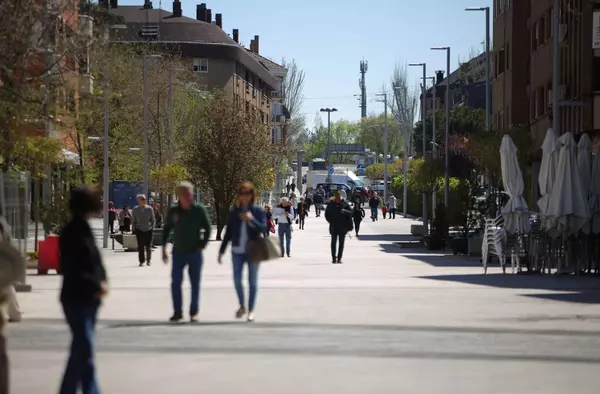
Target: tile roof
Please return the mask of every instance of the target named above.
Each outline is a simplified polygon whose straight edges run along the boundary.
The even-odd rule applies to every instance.
[[[180,17],[174,17],[172,12],[159,9],[145,9],[141,6],[120,6],[109,11],[113,14],[122,18],[129,30],[125,33],[120,33],[121,41],[134,41],[145,42],[140,33],[143,25],[159,25],[159,39],[147,42],[152,43],[179,43],[188,48],[192,46],[202,46],[208,57],[225,57],[239,62],[249,69],[270,86],[274,88],[277,83],[275,77],[270,74],[267,67],[249,51],[237,43],[217,25],[197,20],[193,18],[184,16]]]
[[[266,68],[270,70],[274,69],[285,70],[286,70],[285,67],[267,58],[248,49],[246,49],[249,54]]]

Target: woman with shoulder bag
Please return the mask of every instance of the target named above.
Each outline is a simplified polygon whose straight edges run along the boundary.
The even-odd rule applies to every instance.
[[[218,261],[222,265],[222,257],[230,241],[232,246],[233,279],[239,303],[239,307],[234,316],[239,319],[248,313],[247,318],[249,322],[254,321],[254,311],[258,285],[258,276],[259,262],[249,260],[246,248],[249,243],[260,239],[268,228],[265,211],[260,207],[255,205],[256,192],[252,184],[248,182],[244,182],[238,187],[235,207],[231,211],[228,217],[226,231],[220,249]],[[248,266],[249,297],[247,309],[245,304],[244,289],[242,283],[242,276],[244,265]]]

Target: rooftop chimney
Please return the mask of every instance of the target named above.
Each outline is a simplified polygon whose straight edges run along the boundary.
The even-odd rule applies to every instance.
[[[199,21],[206,21],[206,11],[207,11],[206,7],[206,3],[202,3],[198,5],[197,4],[196,19]]]
[[[249,46],[249,50],[252,52],[254,52],[254,44],[255,44],[253,39],[251,39]]]
[[[233,40],[237,43],[239,43],[239,29],[233,29]]]
[[[110,6],[113,10],[114,9],[118,8],[118,0],[110,0]]]
[[[206,13],[206,17],[205,22],[210,23],[212,23],[212,13],[211,9],[207,9]]]
[[[173,3],[173,17],[182,17],[182,6],[180,0],[174,0]]]
[[[153,8],[152,1],[148,0],[145,0],[143,9],[151,9]]]
[[[260,36],[256,35],[254,37],[254,48],[253,52],[256,52],[254,53],[259,54],[259,37]]]
[[[218,13],[217,13],[215,17],[216,23],[217,26],[222,29],[222,14]]]
[[[439,84],[444,78],[444,71],[436,71],[436,84]]]

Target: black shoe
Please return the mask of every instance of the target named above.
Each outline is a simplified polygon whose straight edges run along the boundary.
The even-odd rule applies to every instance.
[[[139,267],[143,267],[144,266],[144,262],[140,262]]]
[[[291,257],[290,253],[287,253],[287,257],[290,258],[291,258]]]
[[[338,259],[337,262],[337,264],[342,264],[343,263],[341,259]]]
[[[169,320],[169,322],[174,323],[178,323],[183,319],[183,315],[181,314],[174,314]]]
[[[151,262],[149,261],[145,264],[148,266],[152,265],[151,264]]]
[[[332,264],[337,264],[337,261],[335,257],[332,259]]]

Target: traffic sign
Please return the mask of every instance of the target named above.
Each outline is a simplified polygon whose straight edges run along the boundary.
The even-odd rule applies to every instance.
[[[330,166],[328,169],[328,173],[329,175],[333,175],[335,170],[333,166]]]

